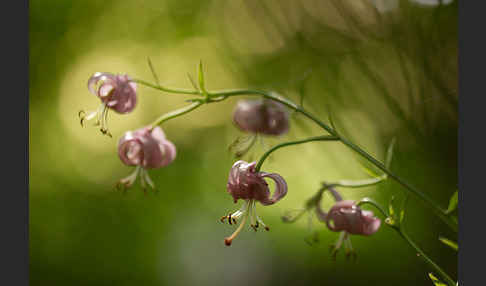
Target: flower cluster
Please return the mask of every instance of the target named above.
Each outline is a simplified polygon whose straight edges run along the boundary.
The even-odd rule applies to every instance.
[[[288,188],[285,179],[276,173],[262,172],[256,169],[257,163],[239,160],[233,164],[228,176],[227,190],[236,204],[241,198],[244,202],[240,209],[221,218],[221,222],[227,221],[230,225],[237,224],[237,220],[242,220],[237,229],[229,236],[224,239],[225,244],[229,246],[246,224],[248,218],[252,227],[256,232],[260,226],[268,232],[269,228],[257,214],[256,209],[257,202],[264,206],[272,205],[281,200],[287,193]],[[128,176],[120,180],[116,186],[125,189],[129,187],[139,178],[144,192],[148,184],[152,189],[156,189],[148,174],[148,170],[165,167],[173,162],[176,157],[176,146],[167,139],[162,129],[158,126],[149,125],[134,131],[127,131],[118,141],[118,154],[121,161],[127,166],[135,166],[135,170]],[[85,121],[97,117],[96,125],[101,125],[101,131],[105,134],[111,135],[108,130],[107,117],[109,108],[120,114],[130,113],[135,107],[137,102],[136,84],[129,76],[98,72],[88,79],[88,90],[102,101],[98,110],[87,114],[80,112],[81,124]],[[260,134],[267,136],[281,136],[289,131],[289,113],[284,105],[276,101],[264,98],[255,100],[239,100],[233,112],[233,122],[240,130],[251,134],[252,138]],[[376,232],[380,226],[381,221],[373,216],[373,212],[361,210],[354,201],[342,200],[341,196],[331,187],[327,187],[337,201],[327,213],[320,208],[321,192],[312,206],[316,209],[318,218],[325,223],[331,231],[341,232],[341,236],[335,248],[337,250],[343,242],[352,249],[348,235],[370,235]],[[275,191],[271,194],[266,178],[272,179],[275,183]]]

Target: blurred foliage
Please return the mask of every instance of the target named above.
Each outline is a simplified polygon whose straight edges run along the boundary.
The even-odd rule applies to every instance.
[[[264,171],[277,172],[286,178],[290,189],[287,197],[272,207],[258,207],[259,214],[271,228],[270,232],[243,232],[228,249],[222,239],[234,229],[218,222],[219,217],[236,208],[225,189],[227,176],[234,159],[226,148],[241,134],[230,122],[235,99],[207,106],[163,125],[167,135],[178,147],[178,157],[172,165],[150,173],[160,192],[144,195],[137,185],[125,195],[113,190],[114,182],[131,172],[117,159],[116,142],[123,132],[147,124],[160,114],[185,105],[186,96],[165,94],[140,86],[138,107],[129,115],[110,114],[110,129],[115,138],[103,137],[95,127],[82,128],[77,117],[79,109],[95,109],[99,102],[86,88],[87,78],[96,71],[121,72],[148,80],[153,80],[146,59],[150,57],[161,82],[173,86],[191,88],[187,73],[196,79],[199,60],[204,62],[204,82],[207,89],[247,87],[275,90],[297,102],[303,98],[304,107],[325,121],[331,113],[337,129],[380,160],[384,159],[387,145],[394,136],[397,140],[391,169],[429,194],[446,208],[457,184],[457,1],[436,5],[439,1],[317,0],[237,0],[190,1],[184,0],[97,1],[32,0],[30,6],[29,42],[30,120],[30,279],[32,285],[362,285],[430,285],[427,268],[408,245],[386,226],[372,237],[351,237],[359,259],[353,264],[340,256],[333,262],[327,249],[339,236],[315,221],[313,226],[318,232],[320,243],[310,246],[303,241],[310,234],[305,220],[294,224],[281,224],[280,214],[299,207],[316,192],[322,180],[360,179],[368,177],[361,166],[374,169],[338,143],[316,142],[279,150],[264,164]],[[428,254],[452,276],[456,277],[457,257],[436,239],[440,234],[457,242],[456,237],[421,203],[411,197],[404,219],[408,232]],[[394,195],[397,201],[406,199],[402,188],[390,180],[382,184],[364,189],[341,191],[346,199],[357,199],[368,195],[385,206]],[[244,159],[257,158],[270,146],[281,141],[321,134],[321,130],[295,113],[290,134],[278,139],[266,138]],[[332,203],[328,197],[324,208]]]

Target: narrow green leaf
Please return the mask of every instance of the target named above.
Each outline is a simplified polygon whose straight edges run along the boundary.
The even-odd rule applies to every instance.
[[[400,223],[402,223],[403,219],[404,219],[406,206],[409,198],[410,197],[408,193],[405,198],[402,202],[400,216]]]
[[[159,80],[152,63],[150,58],[148,57],[147,59],[149,67],[151,71],[154,78],[156,84],[160,86],[160,84]]]
[[[447,245],[453,249],[457,251],[458,251],[458,247],[457,243],[453,241],[443,237],[439,237],[439,240],[443,243]]]
[[[404,218],[405,212],[405,211],[403,208],[400,212],[400,216],[399,221],[401,224]]]
[[[393,205],[394,197],[395,196],[392,196],[389,204],[389,215],[394,218],[394,214],[395,214]]]
[[[457,208],[458,204],[458,191],[456,191],[451,197],[450,199],[448,208],[446,212],[448,214],[452,212]]]
[[[200,89],[205,93],[206,93],[204,78],[203,70],[202,61],[200,61],[199,66],[199,70],[198,77]]]
[[[393,138],[390,143],[389,147],[388,147],[385,159],[385,165],[387,169],[390,167],[392,158],[393,157],[393,153],[394,147],[396,140],[396,138]]]
[[[187,73],[187,75],[191,83],[195,90],[199,90],[199,87],[198,89],[197,85],[191,75],[192,74]]]
[[[447,286],[446,284],[442,282],[436,277],[431,273],[428,274],[430,278],[434,284],[436,286]]]
[[[328,114],[328,119],[331,126],[335,131],[336,129],[336,128],[333,118],[332,111],[330,105],[331,104],[327,104]]]

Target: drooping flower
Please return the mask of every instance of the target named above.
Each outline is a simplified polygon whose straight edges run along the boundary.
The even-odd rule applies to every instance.
[[[135,108],[137,100],[136,89],[136,83],[132,81],[128,75],[119,74],[119,75],[103,72],[97,72],[88,79],[88,90],[100,99],[102,102],[98,110],[86,113],[80,110],[79,114],[81,121],[81,126],[86,121],[97,118],[95,125],[101,125],[100,129],[102,133],[111,136],[108,130],[107,119],[109,109],[111,109],[118,113],[123,114],[131,112]]]
[[[379,228],[381,224],[381,220],[379,218],[375,217],[372,211],[361,210],[361,209],[353,200],[342,200],[344,201],[339,201],[330,209],[326,219],[326,223],[329,229],[336,232],[341,231],[345,231],[351,234],[368,236],[375,233]]]
[[[336,202],[328,212],[323,211],[320,205],[320,196],[316,203],[316,212],[318,219],[326,223],[327,227],[332,231],[337,232],[341,232],[340,236],[336,244],[332,246],[332,249],[334,259],[343,242],[347,253],[347,256],[352,255],[356,258],[356,254],[353,249],[350,241],[349,234],[369,236],[375,233],[379,228],[381,224],[381,220],[379,218],[375,217],[372,211],[363,210],[357,205],[355,201],[349,200],[343,200],[340,194],[335,190],[333,186],[324,185],[325,189],[329,190],[333,196]]]
[[[243,217],[242,221],[239,226],[233,234],[224,240],[225,244],[229,246],[242,229],[245,224],[248,217],[250,217],[250,223],[252,228],[256,231],[260,225],[266,230],[270,230],[256,213],[256,201],[260,202],[263,206],[271,205],[282,199],[287,194],[287,185],[284,179],[279,175],[274,173],[258,172],[255,170],[256,162],[248,163],[241,160],[234,163],[230,171],[227,186],[227,190],[233,198],[235,203],[240,199],[244,200],[243,206],[237,211],[221,218],[222,223],[227,220],[229,224],[236,224],[238,218]],[[275,180],[275,190],[272,196],[267,184],[264,179],[267,177]]]
[[[164,167],[170,164],[176,158],[176,148],[173,143],[166,139],[165,135],[162,129],[158,126],[154,128],[146,127],[133,131],[127,131],[119,141],[118,146],[118,154],[122,162],[129,166],[136,166],[135,171],[127,177],[119,181],[118,186],[130,187],[134,182],[140,173],[142,187],[145,189],[145,182],[154,189],[154,185],[148,174],[147,170]]]
[[[277,101],[266,99],[258,99],[254,100],[239,100],[233,114],[233,121],[237,127],[243,131],[256,134],[273,135],[282,135],[289,131],[289,114],[285,106]]]
[[[282,135],[288,132],[289,128],[289,114],[287,108],[282,104],[276,101],[267,99],[258,99],[254,100],[242,100],[238,101],[233,113],[233,123],[241,130],[249,134],[243,137],[239,137],[230,145],[229,150],[235,153],[235,158],[240,158],[248,152],[252,148],[258,136],[262,139],[259,135],[275,136]]]

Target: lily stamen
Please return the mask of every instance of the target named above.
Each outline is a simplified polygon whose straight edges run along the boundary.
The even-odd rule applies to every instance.
[[[224,239],[225,244],[228,246],[230,246],[232,242],[233,239],[240,233],[244,226],[249,214],[247,212],[239,226],[232,235]]]

